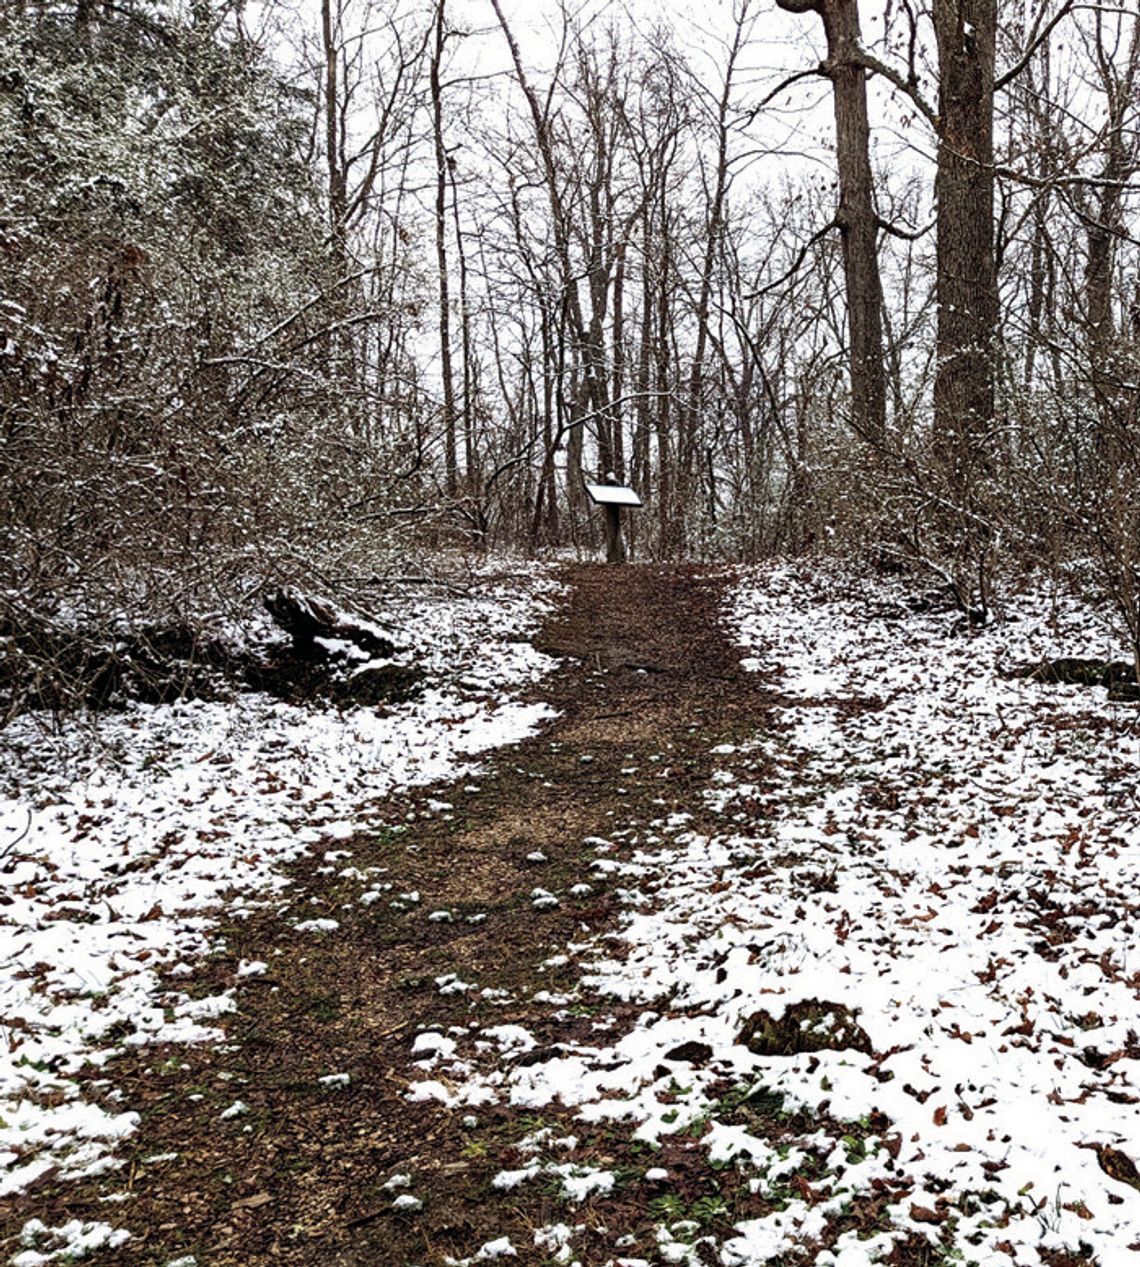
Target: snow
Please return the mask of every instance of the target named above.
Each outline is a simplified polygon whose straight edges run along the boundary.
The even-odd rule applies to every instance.
[[[476,1261],[484,1261],[507,1257],[516,1257],[518,1253],[507,1237],[501,1237],[483,1244],[475,1256]]]
[[[0,857],[4,903],[0,908],[0,1014],[5,1017],[5,1042],[0,1045],[0,1195],[18,1192],[54,1167],[64,1179],[116,1164],[112,1151],[139,1123],[127,1102],[114,1114],[87,1102],[76,1075],[86,1065],[102,1065],[123,1044],[214,1041],[222,1034],[215,1021],[236,1006],[236,990],[267,969],[263,962],[239,964],[230,991],[193,1001],[175,986],[205,954],[225,952],[214,932],[219,908],[238,918],[288,894],[284,866],[309,850],[331,863],[351,857],[352,835],[384,821],[385,799],[401,788],[443,779],[475,779],[478,753],[522,739],[551,715],[548,707],[520,702],[517,693],[554,666],[525,642],[558,589],[537,567],[507,580],[482,579],[468,598],[400,598],[401,638],[431,683],[417,699],[382,709],[297,707],[252,693],[231,702],[143,706],[84,720],[51,734],[37,716],[24,717],[0,732]],[[339,921],[317,912],[294,925],[319,937],[336,937]],[[57,1252],[28,1245],[28,1265]]]
[[[942,1237],[964,1261],[1038,1264],[1038,1250],[1089,1247],[1101,1267],[1132,1262],[1140,1244],[1140,1193],[1103,1172],[1094,1145],[1140,1158],[1140,1021],[1137,1017],[1140,866],[1140,714],[1095,690],[1031,684],[1008,671],[1047,656],[1113,653],[1112,638],[1087,609],[1040,584],[1008,599],[1002,622],[964,634],[951,614],[910,610],[903,590],[824,569],[742,569],[725,613],[746,668],[766,673],[781,699],[753,739],[716,745],[701,816],[672,812],[620,851],[599,836],[592,872],[612,878],[625,905],[618,934],[573,944],[544,964],[584,970],[579,989],[641,1010],[630,1026],[597,1017],[588,1041],[566,1042],[537,1062],[535,1034],[520,1023],[422,1030],[409,1043],[409,1061],[429,1076],[408,1085],[409,1100],[438,1102],[474,1127],[470,1107],[505,1103],[523,1112],[554,1104],[651,1146],[693,1126],[710,1167],[736,1166],[771,1212],[740,1221],[714,1252],[724,1267],[758,1267],[780,1254],[794,1259],[840,1209],[867,1198],[884,1205],[874,1236],[845,1233],[812,1260],[826,1267],[880,1263],[905,1236]],[[139,1123],[124,1097],[113,1112],[85,1101],[76,1074],[126,1043],[210,1041],[264,962],[241,962],[228,990],[191,1000],[176,985],[216,944],[216,907],[239,914],[288,895],[282,867],[305,849],[337,868],[399,784],[476,776],[473,754],[527,733],[546,713],[503,694],[508,675],[543,668],[516,640],[541,608],[537,581],[518,599],[451,615],[442,658],[470,676],[469,650],[479,640],[490,693],[473,698],[445,674],[422,699],[384,712],[312,713],[250,697],[231,707],[173,706],[100,719],[85,735],[48,736],[23,722],[2,735],[9,774],[0,803],[0,855],[15,840],[0,916],[0,1001],[11,1027],[0,1057],[0,1194],[18,1191],[54,1167],[65,1178],[119,1165],[114,1151]],[[774,1021],[811,999],[853,1016],[873,1048],[759,1055],[741,1042],[744,1022],[762,1008]],[[519,1144],[525,1165],[496,1174],[494,1190],[554,1180],[569,1208],[615,1191],[615,1172],[566,1160],[579,1139],[540,1129]],[[821,1128],[778,1148],[720,1112],[725,1083],[800,1109]],[[46,1227],[33,1219],[14,1262],[26,1267],[84,1254],[127,1234],[102,1223]],[[658,1226],[656,1253],[663,1261],[696,1262],[691,1227],[676,1220]],[[578,1228],[556,1223],[534,1242],[569,1262]],[[422,901],[345,866],[372,900]],[[814,1159],[813,1202],[788,1194],[787,1180]],[[517,1254],[506,1236],[485,1243],[464,1264]],[[435,979],[439,994],[464,995],[481,987],[453,972]],[[669,1060],[673,1048],[695,1040],[711,1049],[708,1061]],[[338,922],[316,913],[293,926],[335,938]],[[569,996],[538,992],[534,1003],[560,1008]],[[532,889],[537,909],[559,902],[547,888]],[[393,1208],[419,1209],[419,1199],[404,1192]],[[670,1172],[657,1165],[643,1178],[664,1184]],[[411,1181],[399,1174],[385,1185],[394,1195]]]
[[[532,1050],[536,1045],[535,1040],[528,1030],[516,1024],[502,1024],[483,1028],[482,1034],[498,1043],[502,1051],[517,1052],[524,1052]]]
[[[436,1058],[447,1058],[455,1053],[457,1044],[454,1040],[434,1031],[428,1031],[417,1034],[412,1047],[413,1054],[420,1057],[419,1064],[429,1068]]]
[[[498,1172],[492,1180],[492,1188],[499,1190],[509,1190],[536,1176],[540,1173],[542,1167],[535,1163],[529,1166],[513,1170],[506,1170]]]
[[[24,1224],[20,1238],[26,1248],[10,1259],[11,1267],[38,1267],[42,1264],[61,1261],[68,1262],[78,1261],[101,1249],[115,1249],[131,1238],[129,1232],[113,1229],[109,1224],[72,1220],[60,1227],[49,1228],[40,1219],[33,1219]]]
[[[606,1170],[569,1163],[549,1167],[548,1172],[558,1175],[562,1181],[562,1191],[569,1200],[579,1203],[596,1194],[604,1194],[613,1190],[615,1182],[615,1174]]]
[[[720,826],[706,835],[683,813],[653,826],[660,843],[605,862],[628,887],[616,955],[613,934],[572,948],[591,991],[645,1007],[634,1025],[586,1043],[565,1043],[547,1060],[474,1073],[461,1040],[444,1102],[504,1101],[524,1112],[557,1103],[651,1144],[698,1122],[709,1163],[742,1167],[757,1194],[772,1192],[812,1154],[823,1168],[812,1203],[782,1195],[764,1217],[742,1219],[717,1252],[724,1267],[755,1267],[812,1243],[832,1214],[861,1199],[885,1201],[881,1230],[865,1240],[846,1233],[813,1261],[847,1267],[881,1261],[908,1234],[940,1240],[965,1262],[1037,1264],[1038,1250],[1089,1247],[1102,1267],[1133,1262],[1140,1247],[1140,1193],[1102,1172],[1094,1145],[1111,1147],[1140,1162],[1140,977],[1134,949],[1140,924],[1140,825],[1136,798],[1140,729],[1136,706],[1112,704],[1102,690],[1049,686],[1010,676],[1010,669],[1048,657],[1113,653],[1112,637],[1088,609],[1039,583],[1007,598],[1005,619],[982,631],[962,632],[953,613],[914,612],[901,589],[835,572],[781,567],[741,572],[726,615],[747,666],[767,673],[783,700],[752,742],[719,745],[705,804]],[[761,1008],[774,1019],[813,999],[853,1016],[874,1048],[759,1055],[741,1042],[744,1022]],[[769,1094],[829,1126],[781,1153],[717,1113],[725,1082]],[[667,1071],[666,1052],[691,1039],[709,1045],[711,1059],[684,1072],[684,1095]],[[567,1165],[562,1188],[577,1199],[606,1192],[606,1173]],[[535,1155],[524,1170],[500,1173],[502,1188],[562,1169]],[[691,1249],[662,1225],[658,1252],[684,1262]]]

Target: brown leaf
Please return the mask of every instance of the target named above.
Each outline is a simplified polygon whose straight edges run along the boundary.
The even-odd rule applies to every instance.
[[[947,1110],[945,1106],[938,1106],[933,1113],[933,1120],[934,1124],[941,1127],[946,1125],[947,1119]]]
[[[271,1203],[273,1199],[272,1195],[267,1192],[262,1192],[249,1197],[236,1201],[233,1208],[238,1209],[255,1209]]]
[[[802,1199],[810,1206],[816,1204],[819,1200],[819,1195],[806,1179],[801,1175],[797,1174],[792,1177],[791,1182]]]

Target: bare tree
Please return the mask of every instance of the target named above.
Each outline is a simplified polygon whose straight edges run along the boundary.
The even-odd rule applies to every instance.
[[[935,189],[937,205],[937,245],[938,359],[934,390],[935,430],[940,450],[962,479],[972,478],[970,467],[987,461],[985,446],[992,431],[995,408],[994,339],[997,325],[998,303],[994,240],[994,154],[993,129],[996,27],[996,0],[934,0],[933,17],[939,64],[939,145]]]
[[[434,13],[432,50],[429,71],[433,141],[436,172],[435,181],[435,241],[438,277],[438,323],[443,403],[445,485],[448,496],[454,500],[458,491],[456,408],[452,360],[450,298],[447,245],[448,156],[444,145],[441,70],[445,44],[446,0],[437,0]]]
[[[839,229],[843,246],[850,345],[852,424],[861,436],[880,444],[886,432],[886,394],[881,315],[883,299],[877,247],[878,225],[869,152],[870,131],[866,90],[867,60],[863,49],[857,0],[776,0],[782,10],[799,14],[814,12],[822,18],[828,54],[817,72],[831,79],[836,127],[839,203],[833,223]]]

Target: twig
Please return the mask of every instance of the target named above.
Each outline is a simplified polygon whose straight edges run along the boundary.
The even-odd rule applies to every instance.
[[[27,810],[27,822],[23,830],[0,854],[0,861],[8,857],[16,848],[29,834],[33,819],[32,810]],[[5,872],[10,870],[14,863],[4,868]]]

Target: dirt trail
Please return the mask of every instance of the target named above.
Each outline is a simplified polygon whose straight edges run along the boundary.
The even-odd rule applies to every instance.
[[[0,1225],[7,1257],[25,1220],[109,1219],[134,1231],[133,1239],[100,1262],[167,1264],[192,1256],[197,1266],[435,1264],[472,1254],[490,1237],[512,1234],[522,1263],[547,1259],[532,1248],[532,1227],[565,1216],[549,1193],[493,1193],[490,1181],[527,1125],[501,1105],[483,1114],[482,1134],[472,1138],[459,1113],[406,1098],[412,1042],[419,1026],[521,1024],[547,1045],[599,1020],[621,1025],[620,1007],[587,1000],[568,1015],[533,999],[535,992],[574,989],[574,968],[543,969],[543,960],[618,923],[621,900],[590,872],[595,836],[630,847],[651,824],[677,812],[696,813],[715,762],[711,748],[755,734],[771,704],[761,679],[744,673],[719,621],[725,574],[686,568],[576,566],[566,569],[567,597],[535,643],[564,661],[538,692],[561,711],[534,739],[492,755],[479,782],[427,788],[393,802],[388,829],[329,844],[352,855],[328,860],[319,849],[297,867],[279,908],[224,928],[226,950],[200,967],[191,991],[204,996],[237,986],[238,1011],[223,1020],[231,1043],[217,1048],[147,1048],[97,1073],[144,1117],[125,1170],[78,1184],[45,1186],[13,1204]],[[635,1237],[652,1223],[618,1196],[604,1207],[608,1231],[595,1259],[576,1242],[576,1255],[590,1265],[622,1227]],[[411,1170],[425,1207],[415,1215],[393,1213],[389,1177]],[[591,894],[536,912],[531,894],[537,886],[559,893],[588,878]],[[341,927],[326,937],[295,931],[297,921],[334,917]],[[267,962],[264,976],[236,978],[242,959]],[[130,1201],[110,1206],[100,1199],[126,1188]],[[589,1201],[569,1221],[594,1218]],[[439,988],[448,973],[459,979],[452,992]],[[370,887],[382,896],[366,905],[359,899]]]

